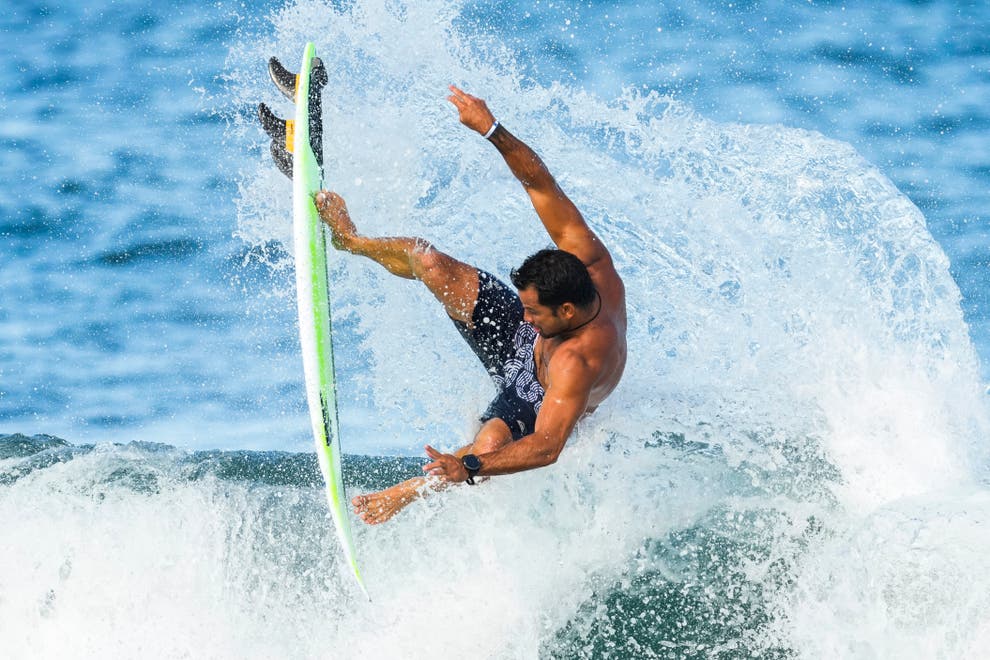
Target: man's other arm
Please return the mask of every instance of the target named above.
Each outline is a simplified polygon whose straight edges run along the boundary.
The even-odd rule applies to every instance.
[[[590,393],[597,376],[583,358],[575,354],[557,354],[551,362],[549,373],[550,387],[546,390],[543,403],[537,416],[534,432],[496,450],[479,456],[482,466],[478,476],[490,476],[508,474],[544,467],[555,462],[579,419],[586,410]],[[450,481],[460,482],[467,478],[467,473],[458,457],[453,454],[442,455],[431,447],[427,447],[427,452],[435,462],[425,466],[424,470]]]
[[[531,148],[500,125],[489,138],[503,157],[513,174],[523,186],[549,235],[558,248],[574,254],[589,268],[601,260],[609,257],[609,253],[601,241],[588,226],[579,210],[561,189],[542,160]],[[458,109],[461,123],[483,135],[493,126],[495,119],[483,100],[468,94],[451,84],[452,95],[448,98]]]

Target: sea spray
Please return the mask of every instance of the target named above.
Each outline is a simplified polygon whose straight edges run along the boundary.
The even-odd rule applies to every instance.
[[[482,631],[462,648],[498,649],[505,657],[622,655],[803,654],[842,646],[837,630],[811,641],[798,613],[812,610],[815,577],[832,564],[828,551],[855,536],[856,521],[900,502],[973,481],[988,428],[987,409],[948,261],[925,227],[923,215],[882,174],[847,145],[801,129],[711,122],[674,98],[631,90],[610,101],[560,83],[545,87],[519,76],[510,55],[483,39],[476,47],[448,3],[362,2],[343,10],[301,1],[274,17],[277,47],[292,49],[315,24],[326,43],[352,46],[323,49],[332,78],[327,106],[328,184],[345,195],[359,229],[372,235],[421,235],[461,259],[502,275],[547,240],[516,181],[491,147],[460,127],[443,99],[449,81],[485,98],[504,125],[536,148],[614,255],[628,291],[630,365],[616,393],[580,429],[557,466],[415,505],[387,528],[366,531],[368,572],[383,576],[378,599],[401,615],[357,614],[340,629],[341,638],[367,653],[388,641],[416,656],[419,631],[437,617],[457,629]],[[344,392],[363,392],[380,416],[403,420],[411,430],[406,452],[426,439],[453,448],[468,441],[472,419],[492,391],[423,287],[392,278],[369,262],[341,254],[334,264],[334,304],[356,329],[339,340],[363,358],[344,370]],[[876,600],[864,597],[844,604],[869,622],[851,653],[866,656],[901,635],[907,618],[870,619]],[[259,175],[246,170],[242,209],[263,206],[253,196],[271,168],[260,155]],[[971,628],[946,647],[965,653],[976,630]],[[262,60],[264,52],[242,47],[236,58]],[[915,635],[938,646],[938,626]],[[953,565],[961,556],[935,549],[938,560]],[[387,623],[387,641],[364,633]],[[864,555],[846,571],[870,570]],[[240,96],[262,93],[252,82]],[[407,351],[410,343],[438,348]]]

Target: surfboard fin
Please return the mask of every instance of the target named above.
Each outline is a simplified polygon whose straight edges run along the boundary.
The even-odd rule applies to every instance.
[[[271,152],[278,169],[292,179],[292,157],[291,153],[293,122],[277,117],[263,102],[258,108],[260,120],[264,129],[272,139]],[[309,102],[309,129],[310,145],[321,171],[323,167],[322,121],[322,89],[328,82],[328,77],[325,67],[319,58],[313,58],[310,76]],[[298,76],[281,64],[277,58],[271,56],[268,68],[270,77],[278,89],[286,98],[295,101],[295,93]]]
[[[260,103],[258,107],[259,119],[266,133],[274,140],[285,143],[287,134],[286,120],[279,118],[265,103]]]
[[[269,75],[276,86],[288,100],[294,101],[297,76],[282,65],[277,58],[273,56],[269,61]]]
[[[290,179],[292,179],[293,171],[292,154],[285,149],[282,145],[275,141],[271,141],[270,151],[274,161],[279,170]]]
[[[258,107],[258,115],[263,128],[272,140],[270,148],[273,159],[279,170],[285,174],[288,178],[292,179],[292,156],[290,149],[292,142],[292,132],[294,128],[294,123],[280,118],[264,103],[260,103]]]

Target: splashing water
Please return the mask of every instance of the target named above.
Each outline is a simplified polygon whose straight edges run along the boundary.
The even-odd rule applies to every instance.
[[[986,545],[990,506],[982,476],[990,420],[948,262],[916,208],[850,146],[787,127],[713,123],[672,98],[629,91],[611,101],[562,85],[542,86],[520,75],[507,48],[462,22],[453,2],[360,1],[343,6],[301,0],[272,15],[273,37],[236,45],[228,63],[237,113],[229,135],[253,154],[241,180],[239,232],[247,243],[289,242],[289,185],[269,162],[266,143],[249,110],[258,100],[288,111],[262,73],[269,54],[292,64],[306,41],[314,40],[331,76],[324,103],[327,184],[344,196],[360,231],[373,235],[419,235],[461,259],[502,275],[548,241],[518,184],[490,145],[460,127],[443,98],[451,81],[484,98],[507,127],[536,148],[612,252],[628,289],[630,362],[620,387],[576,432],[557,465],[418,502],[386,526],[356,530],[372,603],[365,603],[347,581],[313,484],[259,482],[255,457],[246,476],[182,478],[183,453],[137,447],[107,448],[64,458],[19,477],[0,496],[0,510],[19,536],[32,538],[18,559],[51,589],[36,595],[27,581],[0,599],[0,621],[28,622],[25,649],[54,643],[47,621],[84,633],[78,647],[92,653],[153,643],[164,655],[333,657],[430,657],[481,652],[488,657],[893,657],[925,650],[924,657],[974,657],[990,638]],[[337,255],[331,273],[343,410],[371,407],[371,429],[403,429],[405,445],[346,447],[358,453],[414,452],[426,441],[453,448],[467,441],[492,387],[427,291],[354,256]],[[106,477],[116,472],[160,475],[152,490]],[[185,594],[181,607],[157,596],[178,583]],[[358,484],[360,490],[384,487],[397,476],[389,473]]]

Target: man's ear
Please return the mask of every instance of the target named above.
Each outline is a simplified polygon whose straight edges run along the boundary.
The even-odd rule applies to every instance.
[[[559,316],[568,319],[572,318],[576,313],[576,306],[572,303],[566,302],[559,305]]]

